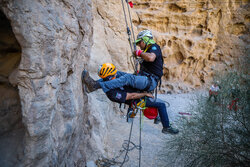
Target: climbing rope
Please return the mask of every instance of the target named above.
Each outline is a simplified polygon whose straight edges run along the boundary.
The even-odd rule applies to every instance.
[[[139,127],[140,131],[139,136],[139,145],[137,145],[131,141],[132,131],[133,127],[133,123],[134,119],[132,119],[131,124],[128,140],[124,140],[123,144],[122,145],[122,150],[120,150],[120,153],[115,157],[111,159],[106,158],[102,158],[98,160],[97,160],[96,164],[101,167],[109,167],[113,165],[118,165],[121,167],[127,162],[129,161],[129,159],[128,152],[134,150],[134,149],[138,149],[139,151],[139,167],[141,166],[141,152],[142,148],[141,143],[141,139],[142,121],[142,113],[145,108],[146,104],[146,96],[144,101],[144,99],[140,99],[142,100],[136,104],[132,104],[133,110],[133,111],[135,114],[139,112],[140,112],[140,118]],[[124,158],[122,162],[117,160],[123,155],[124,152],[125,154]]]
[[[132,30],[133,42],[134,50],[136,50],[135,37],[133,27],[131,16],[131,12],[130,11],[128,0],[126,0],[128,10],[130,22],[131,30]]]
[[[121,167],[125,164],[124,163],[128,162],[129,160],[128,152],[133,150],[136,149],[140,149],[140,146],[137,145],[131,141],[132,132],[133,126],[133,118],[132,120],[130,130],[129,136],[128,140],[124,140],[123,144],[122,145],[122,149],[121,149],[119,154],[115,157],[111,159],[105,158],[104,158],[97,160],[97,165],[101,167],[109,167],[113,165],[119,165]],[[122,162],[117,160],[123,155],[124,152],[125,154],[124,158]],[[132,144],[132,148],[131,146]]]
[[[126,25],[127,32],[128,38],[129,43],[132,54],[130,57],[130,61],[134,71],[134,74],[138,75],[137,74],[137,70],[140,62],[133,53],[136,49],[135,38],[133,27],[131,15],[129,4],[128,0],[125,0],[127,4],[128,12],[129,16],[129,20],[132,32],[132,34],[133,42],[131,39],[131,33],[128,23],[128,21],[125,9],[124,0],[121,0],[122,4],[123,11]]]
[[[139,141],[139,167],[141,166],[141,149],[142,151],[141,142],[141,134],[142,128],[141,124],[142,120],[141,122],[142,118],[142,115],[141,117],[142,111],[142,109],[140,109],[140,127],[139,125],[140,130]]]
[[[129,151],[129,146],[131,142],[130,140],[131,140],[132,129],[133,125],[133,118],[132,121],[129,135],[129,140],[127,142],[127,146],[125,156],[123,162],[122,162],[120,167],[124,166],[123,165],[126,161],[127,158],[128,160],[127,156],[128,158],[128,153],[130,150]],[[126,143],[123,143],[123,147],[125,144]],[[135,144],[134,145],[135,147]],[[140,150],[140,147],[139,148]]]
[[[132,44],[133,44],[131,40],[131,33],[130,29],[128,25],[127,17],[124,4],[123,0],[121,0],[122,4],[123,11],[126,25],[127,32],[128,36],[128,40],[130,45],[131,53],[132,51],[132,54],[135,49],[133,51],[133,47]],[[130,21],[132,22],[131,19],[130,17]],[[134,38],[134,33],[133,36]],[[132,25],[132,23],[130,24]]]
[[[145,111],[146,107],[146,102],[147,98],[146,96],[144,101],[142,98],[141,103],[138,107],[137,105],[137,110],[139,110],[140,114],[140,122],[139,127],[140,131],[139,136],[139,167],[141,166],[141,149],[142,151],[141,142],[141,138],[142,124],[142,113],[144,109]]]

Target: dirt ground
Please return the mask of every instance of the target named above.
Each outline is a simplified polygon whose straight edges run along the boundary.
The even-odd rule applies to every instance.
[[[175,136],[168,134],[164,134],[161,132],[162,128],[162,124],[154,124],[153,121],[148,119],[144,116],[142,128],[142,146],[141,167],[152,167],[165,166],[159,159],[159,155],[164,145],[166,145],[168,140]],[[111,125],[106,145],[106,149],[108,158],[112,158],[118,155],[120,150],[122,149],[122,145],[123,141],[128,139],[131,123],[126,123],[126,116],[121,115],[121,117],[117,116],[117,119],[114,119]],[[170,106],[167,110],[169,116],[170,122],[172,126],[178,128],[178,124],[177,119],[182,115],[178,112],[188,112],[189,104],[193,102],[192,98],[195,93],[189,93],[187,94],[159,94],[158,98],[168,102]],[[135,149],[128,153],[129,157],[129,161],[122,166],[126,167],[135,167],[139,166],[139,150]],[[139,114],[135,117],[134,122],[132,133],[131,141],[138,145],[139,145]],[[117,161],[123,161],[124,153],[119,160]],[[177,165],[178,167],[182,166],[181,164]],[[123,112],[126,113],[126,110]]]

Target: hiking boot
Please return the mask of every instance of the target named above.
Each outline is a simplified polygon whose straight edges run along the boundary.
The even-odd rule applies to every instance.
[[[179,132],[179,130],[174,128],[170,126],[171,127],[165,127],[162,129],[162,133],[169,134],[167,133],[172,134],[178,134]]]
[[[100,84],[89,76],[89,73],[85,68],[82,73],[82,82],[86,85],[87,89],[88,94],[89,93],[94,91],[100,88],[101,88]]]
[[[161,121],[160,117],[158,115],[154,120],[154,124],[159,124]]]

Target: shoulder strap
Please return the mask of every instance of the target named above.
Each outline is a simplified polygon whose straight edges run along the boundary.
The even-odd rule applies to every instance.
[[[148,45],[144,51],[144,53],[152,46],[150,45]]]

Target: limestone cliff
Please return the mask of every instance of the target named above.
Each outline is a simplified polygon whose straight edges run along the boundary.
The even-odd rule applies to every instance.
[[[151,29],[157,43],[161,46],[164,56],[164,74],[162,86],[164,90],[182,91],[186,92],[195,88],[199,88],[210,83],[212,77],[216,71],[226,71],[230,69],[238,69],[246,56],[249,55],[249,2],[246,0],[233,0],[215,1],[203,0],[191,1],[181,0],[177,1],[173,0],[133,0],[134,8],[131,9],[135,33],[145,29]],[[108,48],[108,52],[102,52],[99,56],[106,54],[113,60],[104,60],[111,61],[120,67],[128,64],[125,58],[120,55],[127,55],[128,58],[131,54],[129,47],[128,42],[124,44],[127,38],[125,33],[126,29],[121,2],[113,0],[95,3],[99,16],[105,23],[102,29],[108,30],[104,36],[109,36],[104,39],[105,46],[101,45],[101,48]],[[98,29],[99,36],[105,34]],[[99,27],[99,21],[93,24]],[[100,43],[98,39],[93,43]],[[97,61],[101,64],[104,61]],[[114,40],[119,38],[124,40]],[[109,33],[112,29],[113,34]],[[123,49],[127,46],[127,50]],[[117,42],[114,45],[113,41]]]
[[[249,15],[250,17],[248,1],[233,1],[227,0],[219,2],[206,0],[190,1],[183,0],[177,1],[172,0],[168,1],[160,0],[133,0],[134,8],[131,9],[131,13],[135,34],[144,29],[151,29],[157,42],[161,46],[164,56],[164,73],[162,86],[163,92],[171,90],[177,92],[185,92],[206,86],[210,83],[215,72],[235,69],[239,69],[243,64],[249,54]],[[91,72],[91,76],[98,80],[96,72],[100,64],[107,62],[111,62],[115,64],[119,70],[133,72],[130,60],[131,52],[127,39],[126,28],[121,1],[113,0],[109,0],[103,1],[93,0],[93,44],[91,50],[88,68]],[[88,95],[90,103],[96,105],[90,107],[93,113],[92,118],[97,122],[93,126],[96,132],[93,140],[92,147],[97,147],[97,150],[105,150],[105,145],[99,144],[106,141],[105,135],[107,128],[109,119],[112,119],[114,111],[120,111],[116,108],[111,108],[118,106],[109,101],[101,90]],[[128,18],[127,6],[125,6],[126,13]],[[98,133],[102,134],[100,136],[96,135]],[[92,157],[96,155],[97,151]]]
[[[163,86],[175,90],[179,89],[185,91],[191,88],[198,88],[203,85],[208,84],[212,77],[215,71],[226,71],[230,69],[239,69],[244,58],[249,54],[249,30],[250,26],[249,19],[249,1],[245,0],[233,0],[213,1],[205,0],[189,1],[185,0],[175,1],[151,0],[152,1],[142,0],[135,0],[135,11],[138,17],[133,20],[138,30],[146,29],[151,29],[156,38],[157,42],[161,45],[163,51],[165,66],[164,71]]]
[[[1,120],[10,120],[9,124],[1,122],[1,133],[4,126],[5,130],[1,135],[0,160],[1,166],[73,166],[75,165],[84,166],[86,156],[86,150],[90,151],[92,148],[88,147],[91,126],[88,121],[87,97],[82,95],[81,78],[81,71],[87,63],[92,43],[92,6],[91,1],[87,0],[83,1],[40,1],[26,0],[22,1],[12,0],[8,1],[0,0],[1,20],[6,16],[12,28],[0,33],[6,34],[5,39],[1,36],[1,67],[0,71],[1,77],[1,92],[5,92],[13,99],[17,96],[16,106],[18,107],[18,100],[20,96],[21,106],[14,111],[6,102],[1,107]],[[13,122],[20,121],[22,125],[14,127]],[[19,44],[15,44],[15,36]],[[12,30],[15,35],[10,35]],[[14,115],[8,119],[8,115]],[[8,89],[2,90],[7,87],[8,85]],[[15,112],[18,112],[15,117]]]
[[[133,72],[130,60],[131,52],[127,39],[126,28],[121,2],[116,0],[86,0],[82,1],[76,0],[22,0],[0,0],[0,90],[1,96],[0,101],[0,164],[4,166],[55,166],[85,166],[86,161],[97,159],[98,155],[105,154],[106,131],[110,128],[109,120],[114,118],[114,114],[118,107],[110,102],[101,90],[90,94],[82,93],[81,72],[83,68],[87,68],[95,79],[99,78],[96,74],[99,65],[106,62],[113,62],[119,70]],[[150,29],[163,50],[164,58],[164,65],[163,90],[186,91],[201,87],[210,82],[215,71],[233,69],[242,66],[241,60],[249,55],[249,27],[250,23],[249,4],[248,0],[228,0],[220,1],[198,0],[194,1],[180,0],[133,0],[134,7],[131,11],[134,26],[135,34],[144,29]]]

